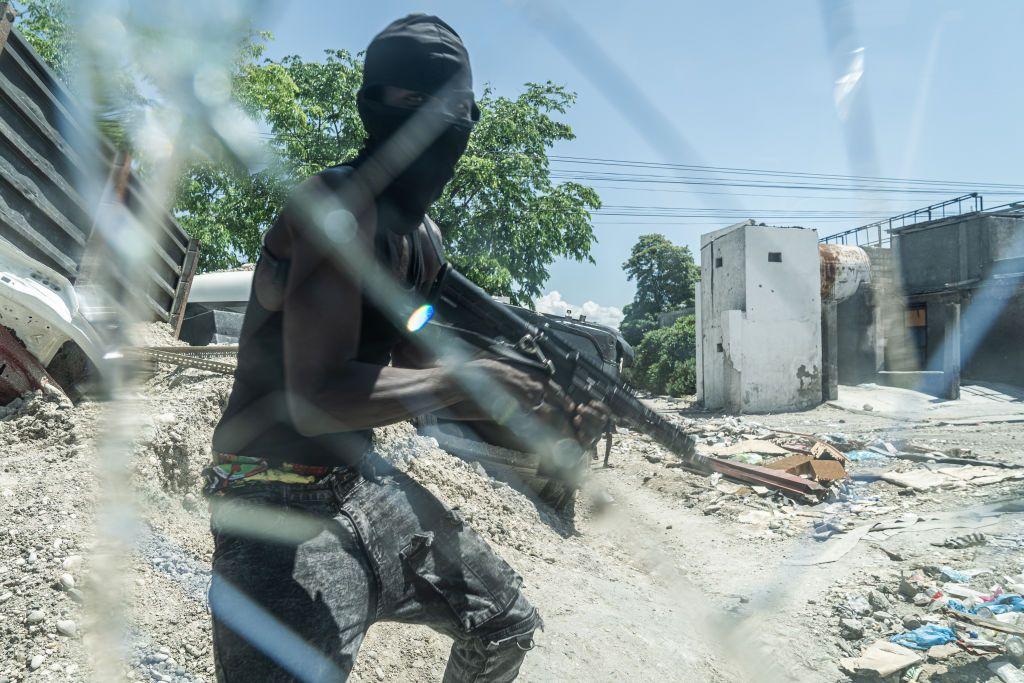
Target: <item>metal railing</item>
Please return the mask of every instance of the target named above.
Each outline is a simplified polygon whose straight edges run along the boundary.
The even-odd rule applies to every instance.
[[[957,197],[849,230],[820,238],[819,243],[850,244],[858,246],[888,246],[891,242],[891,229],[919,223],[983,211],[984,207],[983,198],[977,191]]]

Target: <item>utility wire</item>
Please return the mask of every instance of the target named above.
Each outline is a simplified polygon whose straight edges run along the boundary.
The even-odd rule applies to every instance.
[[[624,168],[676,170],[723,175],[755,176],[778,178],[797,178],[807,180],[851,181],[884,184],[898,183],[907,186],[934,187],[935,194],[946,194],[957,189],[979,187],[995,190],[1018,190],[1017,194],[1024,193],[1024,184],[892,177],[884,176],[867,176],[763,169],[740,167],[715,166],[616,159],[612,158],[560,155],[542,155],[552,162],[568,164]],[[623,173],[619,175],[645,179],[654,182],[665,179],[674,181],[678,176],[631,173]],[[525,152],[498,150],[483,150],[483,155],[500,156],[526,156],[535,158],[541,156]],[[279,134],[260,132],[258,136],[271,140],[279,139],[304,140],[305,136],[283,133]],[[595,173],[571,169],[551,169],[553,173]],[[852,190],[855,186],[833,184],[824,187]]]

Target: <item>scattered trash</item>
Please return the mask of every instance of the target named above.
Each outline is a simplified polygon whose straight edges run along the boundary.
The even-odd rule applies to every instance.
[[[953,629],[932,624],[926,624],[912,631],[890,637],[890,641],[908,648],[919,650],[926,650],[934,646],[946,644],[957,641],[957,636]]]
[[[960,583],[969,583],[970,577],[948,566],[943,566],[941,569],[941,575],[945,578]]]
[[[1024,597],[1017,594],[1005,594],[997,597],[983,606],[978,608],[978,610],[984,609],[989,610],[991,614],[998,615],[1010,612],[1024,612]],[[978,616],[982,616],[977,610]]]
[[[847,451],[845,454],[848,460],[853,462],[857,462],[873,460],[880,460],[885,458],[886,456],[875,451],[867,450],[855,450],[851,451]]]
[[[747,454],[774,455],[788,455],[789,451],[769,441],[758,439],[748,439],[739,441],[731,446],[718,446],[712,447],[711,451],[716,455],[726,457]]]
[[[759,465],[764,462],[764,458],[759,453],[740,453],[735,455],[733,459],[744,463],[755,465]]]

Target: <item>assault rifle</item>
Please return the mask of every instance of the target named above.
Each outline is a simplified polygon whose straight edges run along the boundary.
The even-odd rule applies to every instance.
[[[488,331],[483,336],[492,348],[499,348],[502,355],[514,359],[520,359],[547,372],[553,382],[575,403],[599,401],[608,407],[616,423],[647,435],[679,457],[684,467],[705,474],[717,472],[733,479],[766,486],[794,495],[822,496],[825,490],[818,484],[777,470],[704,456],[697,453],[695,438],[641,402],[634,391],[620,379],[612,376],[601,366],[548,331],[546,324],[539,327],[529,323],[493,299],[446,262],[434,283],[429,297],[442,319],[460,318],[473,320],[476,328]]]

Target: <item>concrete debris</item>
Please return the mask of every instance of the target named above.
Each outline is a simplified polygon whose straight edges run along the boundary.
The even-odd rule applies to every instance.
[[[728,446],[718,446],[712,447],[711,452],[716,455],[724,457],[734,456],[746,453],[753,453],[763,455],[787,455],[790,451],[769,441],[761,439],[745,439]]]
[[[821,459],[809,454],[795,454],[766,464],[768,468],[781,470],[796,475],[803,476],[826,485],[846,478],[847,474],[842,461],[829,459]]]
[[[878,640],[865,649],[859,657],[840,659],[840,667],[851,675],[872,675],[883,678],[925,661],[925,656],[921,653],[885,640]]]
[[[679,459],[637,432],[622,429],[614,435],[615,468],[592,467],[585,495],[568,514],[556,513],[525,491],[449,454],[405,424],[376,430],[376,449],[452,506],[524,576],[528,595],[556,627],[545,633],[529,678],[548,679],[554,670],[542,651],[574,657],[581,678],[602,678],[621,654],[599,654],[592,643],[626,642],[624,666],[643,666],[669,681],[681,661],[637,623],[683,633],[690,619],[660,591],[680,564],[685,579],[699,585],[720,581],[722,594],[749,589],[748,613],[765,604],[756,582],[763,576],[775,591],[801,593],[800,610],[780,610],[777,649],[785,680],[836,681],[841,672],[881,676],[886,671],[936,682],[940,666],[988,681],[987,658],[1010,653],[1011,638],[1024,633],[1015,613],[991,614],[995,597],[1024,592],[1024,524],[1009,524],[1015,512],[979,503],[1020,495],[1012,470],[987,468],[980,459],[965,468],[935,466],[900,457],[910,450],[880,418],[819,413],[753,418],[715,415],[693,419],[678,414],[664,410],[697,436],[702,454],[718,453],[724,468],[707,477],[676,466]],[[0,660],[10,664],[0,674],[14,681],[87,678],[91,673],[83,648],[94,630],[89,614],[97,553],[88,533],[95,491],[95,439],[102,431],[103,403],[73,405],[40,391],[22,397],[0,412],[0,447],[13,455],[0,475],[0,499],[9,518],[0,532],[0,632]],[[209,578],[210,543],[206,505],[197,490],[212,428],[230,388],[230,379],[195,368],[160,365],[139,393],[137,436],[129,466],[148,525],[125,567],[129,627],[147,635],[129,642],[125,676],[133,680],[210,681],[214,679],[205,591]],[[384,624],[370,632],[352,680],[440,679],[450,641],[403,626]],[[986,456],[1012,449],[1011,437],[937,429],[914,432],[925,458],[937,453]],[[980,656],[953,643],[913,652],[887,640],[930,624],[951,629]],[[881,475],[942,474],[944,485],[917,490],[881,479]],[[719,669],[700,668],[692,680],[741,679],[726,660]],[[763,457],[764,467],[737,467],[744,453]],[[174,346],[170,340],[158,336],[134,342],[141,346]],[[844,457],[855,450],[878,454],[879,459]],[[795,495],[797,482],[821,496]],[[659,573],[637,572],[638,557]],[[823,572],[789,568],[830,564]],[[38,672],[30,673],[30,663],[39,656]]]
[[[1024,683],[1024,673],[1018,668],[1011,663],[1006,661],[1001,661],[997,662],[992,662],[988,664],[988,669],[997,675],[1002,682],[1006,683]]]
[[[898,486],[919,491],[926,491],[938,488],[948,488],[967,485],[982,486],[998,483],[1009,480],[1024,479],[1024,472],[993,467],[972,465],[970,466],[943,468],[935,470],[916,470],[904,472],[891,471],[882,473],[881,479]]]

